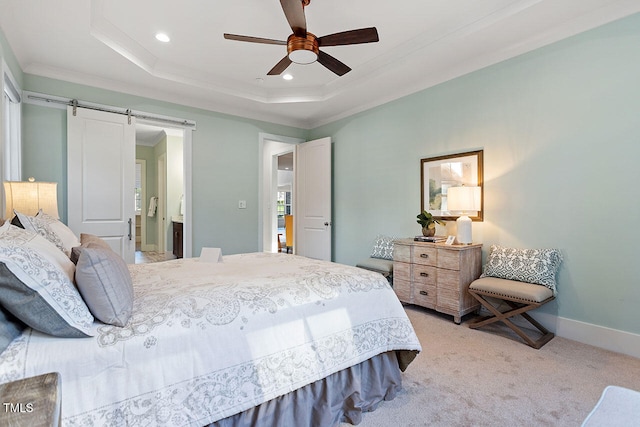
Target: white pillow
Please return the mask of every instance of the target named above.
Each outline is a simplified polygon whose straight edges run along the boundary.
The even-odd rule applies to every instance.
[[[29,230],[19,228],[7,222],[0,227],[0,266],[2,270],[0,277],[0,304],[24,323],[39,331],[60,337],[86,337],[94,334],[92,327],[94,319],[73,283],[75,266],[68,258],[50,242],[40,235]]]
[[[555,296],[557,292],[556,285],[556,274],[563,259],[561,252],[557,249],[523,249],[503,247],[496,245],[491,245],[489,254],[481,277],[493,277],[531,283],[545,286],[552,290]]]
[[[24,229],[34,231],[38,233],[54,244],[70,258],[72,248],[80,245],[80,242],[75,234],[67,226],[57,219],[45,213],[41,209],[35,217],[26,215],[16,211],[14,211]]]
[[[377,258],[389,260],[393,260],[394,237],[387,236],[383,235],[378,235],[375,240],[371,255],[369,256],[372,258]]]

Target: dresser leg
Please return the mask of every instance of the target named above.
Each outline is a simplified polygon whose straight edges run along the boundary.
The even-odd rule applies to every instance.
[[[458,325],[462,324],[461,323],[461,317],[459,316],[454,316],[454,322]]]

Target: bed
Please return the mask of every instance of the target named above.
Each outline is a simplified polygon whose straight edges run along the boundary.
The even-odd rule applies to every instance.
[[[286,254],[255,253],[225,256],[221,262],[205,262],[195,258],[128,266],[133,292],[130,318],[120,327],[93,319],[80,338],[59,338],[27,326],[21,330],[0,355],[0,383],[50,372],[61,373],[63,426],[210,426],[276,425],[335,425],[345,421],[358,424],[363,412],[374,410],[381,401],[392,399],[401,387],[401,373],[422,349],[410,322],[387,281],[379,274],[358,268]]]

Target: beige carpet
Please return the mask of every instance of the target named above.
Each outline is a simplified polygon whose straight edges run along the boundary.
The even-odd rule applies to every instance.
[[[452,317],[415,307],[405,307],[424,349],[403,375],[403,390],[394,400],[382,403],[376,411],[365,414],[360,427],[459,426],[579,426],[594,406],[606,385],[615,385],[640,390],[640,359],[608,351],[562,338],[556,337],[538,351],[521,343],[515,334],[504,332],[501,327],[491,326],[476,330],[469,329],[464,322],[460,325],[453,323]]]

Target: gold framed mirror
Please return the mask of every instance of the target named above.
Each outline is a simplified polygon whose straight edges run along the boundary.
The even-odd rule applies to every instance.
[[[473,214],[467,215],[474,221],[482,221],[484,200],[483,187],[483,150],[468,152],[421,159],[421,211],[425,210],[438,219],[447,220],[455,220],[461,215],[451,212],[447,207],[447,198],[448,188],[459,186],[480,186],[481,198],[481,209]]]

